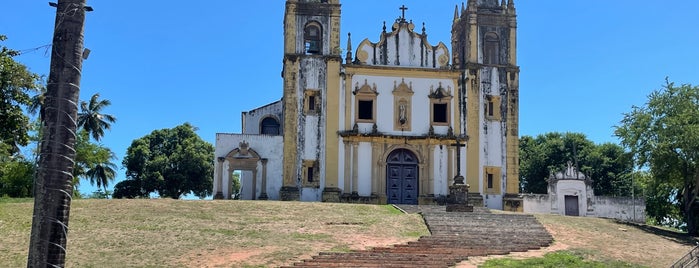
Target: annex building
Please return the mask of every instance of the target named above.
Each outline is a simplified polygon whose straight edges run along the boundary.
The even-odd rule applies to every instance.
[[[443,42],[428,41],[424,26],[416,26],[404,15],[389,23],[376,22],[380,38],[353,43],[349,33],[344,55],[341,55],[341,0],[287,0],[284,20],[283,88],[281,100],[242,113],[242,134],[218,133],[216,137],[214,187],[215,198],[231,199],[232,172],[242,172],[241,199],[301,200],[305,201],[416,204],[440,203],[444,200],[455,176],[462,175],[470,186],[470,200],[490,208],[522,211],[522,201],[518,194],[518,114],[519,67],[516,61],[517,24],[514,0],[470,0],[455,7],[450,50]]]

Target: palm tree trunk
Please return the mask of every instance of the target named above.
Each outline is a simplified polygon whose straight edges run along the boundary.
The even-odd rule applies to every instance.
[[[65,267],[65,262],[69,215],[72,195],[72,173],[75,157],[76,125],[82,62],[83,40],[83,28],[85,16],[85,0],[58,0],[54,32],[50,74],[47,85],[47,92],[44,104],[41,110],[42,126],[44,133],[40,147],[37,177],[35,181],[35,200],[27,267]]]

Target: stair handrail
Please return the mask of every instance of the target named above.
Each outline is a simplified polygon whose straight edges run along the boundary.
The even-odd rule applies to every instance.
[[[685,255],[674,263],[671,267],[672,268],[678,268],[695,267],[699,267],[699,244],[692,249]]]

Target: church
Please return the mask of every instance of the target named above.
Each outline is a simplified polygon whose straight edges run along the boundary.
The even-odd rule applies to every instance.
[[[353,44],[354,37],[349,34],[342,54],[340,29],[341,7],[340,0],[287,0],[284,18],[284,51],[282,71],[283,84],[281,100],[242,113],[242,133],[217,133],[215,145],[214,199],[232,199],[232,180],[234,172],[241,174],[240,198],[381,204],[439,204],[444,202],[455,177],[462,176],[470,187],[469,199],[474,205],[522,212],[522,199],[519,195],[518,126],[519,68],[516,61],[516,12],[514,0],[470,0],[455,7],[452,27],[451,49],[442,42],[428,41],[424,25],[416,25],[405,17],[405,6],[400,7],[403,15],[386,23],[377,22],[381,37],[373,43],[369,38]]]

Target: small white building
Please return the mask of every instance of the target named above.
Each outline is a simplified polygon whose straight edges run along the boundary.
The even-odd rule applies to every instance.
[[[626,197],[617,197],[595,196],[592,186],[592,180],[569,163],[566,169],[552,175],[547,179],[548,185],[548,194],[527,194],[523,195],[524,212],[529,213],[547,213],[574,216],[613,218],[626,221],[641,222],[645,222],[645,203],[643,199],[637,199]]]

